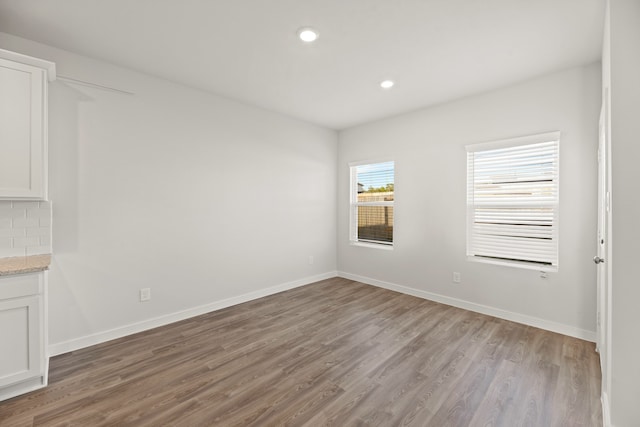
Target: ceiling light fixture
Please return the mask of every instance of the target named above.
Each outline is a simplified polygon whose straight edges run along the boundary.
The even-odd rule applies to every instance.
[[[299,29],[297,33],[299,38],[304,42],[309,43],[313,42],[318,39],[319,35],[317,31],[313,29],[308,27],[304,27],[304,28]]]
[[[380,87],[384,89],[389,89],[394,86],[395,83],[391,80],[385,80],[380,83]]]

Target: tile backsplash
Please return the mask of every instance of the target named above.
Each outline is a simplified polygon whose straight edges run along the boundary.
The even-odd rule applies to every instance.
[[[51,202],[37,201],[0,201],[0,258],[51,253],[51,221],[52,215]]]

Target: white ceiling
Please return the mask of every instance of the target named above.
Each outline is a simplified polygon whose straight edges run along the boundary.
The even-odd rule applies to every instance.
[[[600,60],[605,0],[153,0],[0,0],[0,31],[48,44],[199,88],[334,129],[340,129],[493,89],[543,74]],[[301,26],[312,26],[320,32],[320,38],[311,46],[297,40],[296,32]],[[382,90],[378,83],[387,78],[395,80],[397,85],[391,90]]]

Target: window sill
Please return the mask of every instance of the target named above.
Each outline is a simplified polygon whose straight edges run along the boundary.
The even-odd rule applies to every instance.
[[[366,242],[356,241],[350,241],[350,245],[353,246],[357,246],[371,248],[384,250],[391,251],[394,249],[393,245],[379,244]]]
[[[491,259],[475,256],[467,256],[468,261],[511,267],[523,269],[533,270],[543,272],[558,272],[558,266],[544,265],[532,263],[516,261],[499,260],[495,259]]]

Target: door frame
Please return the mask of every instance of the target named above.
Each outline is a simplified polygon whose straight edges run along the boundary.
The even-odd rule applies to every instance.
[[[596,268],[597,288],[597,312],[596,347],[600,355],[600,360],[602,376],[602,383],[601,387],[603,406],[609,402],[611,387],[611,362],[612,348],[611,344],[612,330],[612,271],[611,267],[612,255],[611,245],[612,225],[611,208],[612,204],[611,189],[611,139],[608,95],[609,89],[605,88],[599,123],[598,140],[598,209],[597,256],[604,259],[603,263],[598,264]]]

